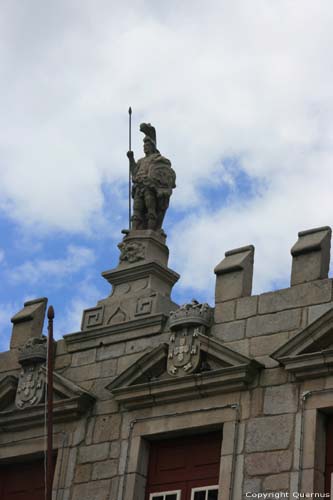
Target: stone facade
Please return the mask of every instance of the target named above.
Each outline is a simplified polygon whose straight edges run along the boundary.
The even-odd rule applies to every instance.
[[[251,296],[254,248],[249,246],[227,252],[225,258],[216,268],[216,302],[214,308],[194,302],[181,308],[170,299],[171,290],[179,275],[167,267],[168,253],[164,237],[153,231],[130,231],[120,245],[121,254],[118,267],[102,274],[112,285],[112,295],[83,312],[82,331],[65,336],[56,346],[54,383],[55,417],[54,449],[57,454],[54,481],[54,500],[144,500],[150,440],[162,435],[171,437],[213,429],[223,429],[219,482],[219,500],[239,500],[261,492],[297,492],[324,492],[326,423],[333,406],[333,314],[332,279],[328,278],[331,229],[326,227],[302,232],[292,250],[291,288]],[[43,359],[37,352],[41,342],[31,342],[42,335],[42,317],[45,313],[46,298],[29,302],[14,317],[11,350],[0,354],[0,465],[39,456],[44,450],[44,415],[43,390],[46,380]],[[38,384],[37,399],[29,389],[29,366]],[[28,394],[23,405],[16,405],[19,387]],[[28,366],[24,355],[32,344],[37,351],[28,356]]]

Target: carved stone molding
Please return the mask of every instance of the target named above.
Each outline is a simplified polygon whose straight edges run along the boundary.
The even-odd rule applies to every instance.
[[[32,337],[21,347],[19,349],[18,360],[22,367],[20,374],[16,393],[15,404],[17,408],[21,409],[30,406],[38,405],[43,400],[45,392],[45,380],[42,374],[42,368],[45,364],[47,357],[47,337]]]
[[[41,403],[33,405],[27,405],[20,409],[16,408],[14,404],[15,395],[19,382],[18,378],[14,376],[9,376],[0,381],[0,431],[13,431],[22,430],[36,426],[43,426],[45,418],[45,404]],[[89,393],[70,381],[54,372],[54,409],[53,413],[55,422],[68,421],[78,418],[90,408],[94,401],[94,397]],[[41,369],[41,378],[46,385],[46,371],[43,366]]]
[[[125,261],[129,263],[134,263],[145,259],[145,246],[142,242],[128,241],[123,241],[117,245],[121,252],[120,257],[121,262]]]
[[[170,347],[166,344],[162,344],[143,356],[116,378],[112,383],[107,386],[121,406],[127,409],[139,408],[203,397],[246,389],[262,366],[261,364],[227,348],[214,339],[199,334],[202,355],[206,360],[200,372],[173,378],[167,371],[167,360]]]
[[[277,360],[285,369],[293,374],[295,378],[300,380],[324,376],[333,373],[333,307],[299,333],[284,344],[270,356]]]

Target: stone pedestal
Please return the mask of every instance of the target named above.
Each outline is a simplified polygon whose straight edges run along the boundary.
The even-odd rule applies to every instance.
[[[166,314],[178,307],[170,298],[171,291],[173,286],[179,278],[179,275],[167,267],[169,251],[165,243],[166,237],[158,232],[147,230],[133,230],[126,234],[122,241],[118,246],[120,250],[119,264],[116,268],[103,272],[102,276],[113,286],[111,296],[98,302],[97,307],[85,310],[83,315],[82,330],[87,330],[137,320],[157,314]]]

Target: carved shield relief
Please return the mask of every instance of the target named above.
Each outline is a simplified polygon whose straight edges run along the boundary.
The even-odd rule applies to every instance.
[[[19,378],[18,386],[16,396],[15,403],[18,408],[24,408],[28,406],[33,406],[40,403],[42,400],[44,395],[45,383],[42,373],[41,364],[36,365],[24,366],[21,371]]]
[[[198,337],[198,329],[195,329],[190,332],[186,329],[171,335],[170,340],[167,366],[167,370],[170,375],[177,376],[183,376],[195,372],[198,368],[200,364],[200,343]]]

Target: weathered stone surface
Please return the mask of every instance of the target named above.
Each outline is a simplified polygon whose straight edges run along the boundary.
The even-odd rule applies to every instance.
[[[94,480],[111,478],[117,475],[117,473],[118,465],[117,460],[105,460],[107,461],[98,462],[94,464],[93,463],[92,478]]]
[[[293,257],[291,279],[291,286],[310,281],[325,278],[327,278],[328,274],[330,258],[331,228],[327,226],[300,232],[298,234],[299,239],[291,249],[291,253]]]
[[[118,470],[119,474],[124,474],[126,466],[127,455],[128,451],[128,445],[129,447],[127,440],[122,440],[121,443],[120,451],[120,455],[118,465]],[[140,465],[140,470],[141,468],[141,463]]]
[[[220,482],[219,487],[218,498],[222,500],[226,500],[230,498],[229,491],[230,486],[231,488],[231,475],[232,467],[233,463],[231,454],[227,456],[221,457],[220,466],[220,472],[219,476],[222,477],[226,478],[226,480],[223,485]]]
[[[124,371],[138,359],[144,354],[144,351],[142,352],[131,354],[129,354],[120,358],[119,357],[117,368],[117,374],[119,374],[123,372]]]
[[[242,391],[240,394],[240,415],[242,420],[247,420],[250,416],[251,399],[249,391]]]
[[[239,454],[236,458],[235,470],[234,483],[234,498],[241,498],[242,494],[242,490],[244,475],[244,456]]]
[[[164,342],[168,342],[170,334],[163,334],[156,337],[148,338],[144,339],[144,338],[140,340],[140,342],[133,340],[135,341],[130,341],[126,342],[125,349],[125,354],[130,354],[143,351],[146,349],[151,349]]]
[[[100,377],[102,378],[113,377],[116,375],[117,369],[117,360],[115,359],[108,359],[100,362]]]
[[[10,348],[14,349],[24,345],[30,338],[34,337],[36,338],[42,335],[43,326],[47,303],[47,298],[42,298],[31,300],[24,303],[24,308],[14,315],[11,319],[13,326],[11,337]]]
[[[235,314],[236,302],[235,300],[231,300],[231,301],[216,303],[214,313],[214,322],[219,323],[221,323],[235,320]]]
[[[257,358],[259,356],[270,355],[282,345],[288,341],[289,337],[288,332],[280,332],[280,333],[258,337],[250,338],[250,355]]]
[[[333,302],[328,302],[328,303],[312,306],[309,307],[308,314],[308,324],[312,323],[313,322],[333,307]]]
[[[95,415],[100,415],[117,413],[118,411],[118,403],[113,399],[109,399],[106,401],[97,401],[93,409]]]
[[[92,444],[93,430],[94,430],[95,420],[94,418],[90,418],[87,422],[86,429],[85,440],[85,444],[88,445]]]
[[[284,385],[272,387],[268,387],[265,389],[264,406],[264,414],[274,414],[291,413],[297,411],[298,403],[298,389],[296,385]]]
[[[277,474],[269,476],[266,477],[263,481],[263,490],[266,491],[285,491],[289,489],[290,475],[287,473],[280,473],[282,474]]]
[[[114,499],[119,498],[118,495],[118,491],[122,491],[119,488],[120,480],[119,482],[119,477],[113,477],[111,481],[110,497],[110,500],[114,498]]]
[[[298,285],[290,288],[279,290],[262,294],[259,298],[259,314],[265,314],[280,311],[286,309],[290,309],[312,305],[328,302],[331,300],[332,294],[332,283],[330,279],[324,279]]]
[[[242,321],[237,321],[216,325],[214,329],[214,336],[221,340],[226,342],[230,341],[239,340],[245,337],[245,320],[240,320]]]
[[[292,460],[292,455],[291,451],[287,450],[285,451],[277,451],[261,453],[254,453],[246,456],[245,463],[245,472],[250,475],[257,476],[269,474],[276,474],[282,472],[291,470]]]
[[[79,352],[73,353],[72,360],[72,367],[79,366],[90,364],[95,362],[96,358],[96,349],[88,349],[90,350],[86,350]]]
[[[65,448],[63,451],[63,457],[67,463],[67,467],[61,469],[59,477],[59,486],[66,488],[69,488],[73,482],[75,471],[77,459],[77,452],[78,452],[77,448]]]
[[[120,451],[121,445],[120,441],[112,441],[110,447],[110,458],[118,458],[120,454]]]
[[[101,346],[97,351],[97,361],[103,360],[105,359],[116,358],[123,355],[125,350],[125,344],[124,342],[120,342],[116,344],[106,345]]]
[[[237,448],[236,453],[239,454],[243,453],[245,438],[245,422],[241,422],[238,427],[238,431]]]
[[[260,387],[256,388],[251,391],[251,417],[256,417],[262,414],[264,390]]]
[[[285,449],[289,446],[293,429],[294,419],[293,415],[285,414],[287,415],[271,416],[257,418],[248,422],[247,427],[246,444],[245,448],[247,452],[254,452]]]
[[[84,442],[85,438],[87,434],[87,423],[85,419],[81,419],[75,426],[73,431],[72,433],[71,446],[76,446]]]
[[[71,360],[72,356],[69,354],[64,354],[66,355],[58,356],[56,357],[54,366],[55,370],[60,370],[64,368],[69,367],[71,364]]]
[[[301,309],[296,309],[294,310],[287,310],[282,312],[278,312],[274,314],[269,314],[261,316],[256,316],[248,319],[246,331],[246,336],[253,337],[281,332],[285,332],[299,328],[301,320]]]
[[[223,429],[223,440],[222,451],[222,455],[229,455],[233,453],[234,448],[235,430],[236,432],[235,423],[233,422],[228,422],[224,424]]]
[[[89,464],[80,464],[76,465],[74,482],[77,483],[87,482],[90,480],[91,476],[92,464],[88,463]]]
[[[110,448],[109,442],[99,444],[95,444],[88,446],[82,446],[79,450],[79,458],[78,463],[88,463],[92,462],[101,461],[107,459],[109,455],[109,446]]]
[[[93,443],[98,443],[106,441],[111,441],[119,438],[120,433],[121,421],[121,414],[117,414],[110,417],[105,415],[105,416],[96,417],[95,422],[93,437]]]
[[[71,367],[65,370],[64,374],[68,379],[74,382],[79,382],[91,380],[96,379],[100,376],[100,364],[92,364],[88,366],[83,366]]]
[[[288,378],[288,374],[284,368],[280,367],[276,368],[266,369],[261,371],[260,380],[260,385],[263,386],[269,386],[280,385],[286,383]]]
[[[261,478],[246,478],[248,479],[244,479],[243,490],[245,496],[246,494],[247,493],[258,493],[262,491],[261,484]]]
[[[249,340],[247,339],[243,339],[243,340],[228,342],[226,343],[226,347],[227,347],[245,356],[249,356]]]
[[[215,299],[216,303],[250,295],[252,290],[253,267],[254,253],[254,247],[250,244],[249,246],[231,250],[225,253],[225,258],[216,266],[214,270],[216,277]]]
[[[279,362],[267,355],[262,355],[264,356],[256,356],[256,361],[257,361],[267,368],[274,368],[279,366]]]
[[[109,493],[111,484],[110,480],[102,480],[100,481],[96,481],[85,483],[78,484],[74,486],[72,500],[90,500],[94,499],[103,500],[109,500]]]
[[[244,297],[237,300],[236,311],[236,319],[242,319],[247,318],[253,316],[257,313],[258,301],[258,296],[251,296],[249,297]]]
[[[12,351],[8,351],[0,353],[0,373],[5,372],[9,372],[13,370],[18,370],[22,368],[18,362],[17,351],[15,350],[10,350]]]
[[[109,399],[110,395],[110,394],[106,387],[115,377],[115,375],[106,377],[102,378],[99,378],[93,381],[93,386],[92,384],[91,392],[96,395],[99,400],[105,400]]]

